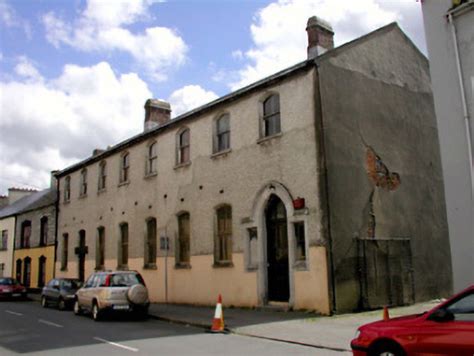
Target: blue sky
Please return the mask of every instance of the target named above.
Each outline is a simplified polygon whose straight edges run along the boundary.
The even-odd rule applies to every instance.
[[[0,194],[5,194],[8,187],[46,188],[49,183],[49,171],[63,168],[88,156],[94,148],[111,145],[142,131],[145,100],[152,97],[170,101],[175,116],[305,59],[306,53],[306,19],[312,15],[320,16],[333,25],[336,47],[395,20],[421,50],[426,53],[420,4],[415,0],[360,0],[356,2],[343,0],[210,1],[104,0],[0,0],[0,129],[2,137],[0,145]]]

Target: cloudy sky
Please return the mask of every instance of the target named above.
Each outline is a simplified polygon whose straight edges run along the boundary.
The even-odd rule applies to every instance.
[[[316,15],[331,23],[335,31],[336,47],[395,20],[419,48],[426,53],[420,2],[416,0],[282,0],[278,1],[260,0],[205,0],[160,1],[156,0],[0,0],[0,194],[5,194],[9,187],[46,188],[49,183],[49,171],[61,169],[90,155],[93,149],[115,144],[142,131],[144,113],[143,106],[147,98],[160,98],[170,102],[175,116],[305,59],[306,53],[306,21],[309,16]]]

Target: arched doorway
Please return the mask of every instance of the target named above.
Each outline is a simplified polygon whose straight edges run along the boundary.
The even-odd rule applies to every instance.
[[[46,263],[46,258],[45,256],[41,256],[38,261],[39,265],[38,266],[38,282],[37,284],[38,288],[44,287],[45,283]]]
[[[24,260],[23,273],[23,285],[26,287],[30,287],[31,279],[31,259],[30,257],[26,257]]]
[[[267,276],[268,286],[267,295],[269,301],[288,302],[290,296],[289,273],[288,233],[287,230],[287,213],[284,203],[275,195],[271,195],[268,201],[265,213],[265,220],[267,235]]]

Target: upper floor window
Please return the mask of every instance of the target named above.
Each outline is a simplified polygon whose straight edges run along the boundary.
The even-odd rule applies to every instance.
[[[263,136],[266,137],[271,136],[277,134],[281,132],[280,119],[280,109],[279,94],[274,94],[269,97],[263,102]]]
[[[87,169],[83,169],[80,174],[80,196],[85,196],[87,193]]]
[[[146,173],[147,175],[156,173],[157,171],[157,144],[158,143],[154,142],[148,146],[147,162],[147,166]]]
[[[1,237],[1,239],[0,244],[1,242],[0,250],[4,250],[8,249],[8,230],[2,230]]]
[[[68,175],[65,179],[64,196],[64,201],[66,202],[70,201],[71,193],[70,186],[71,188],[71,177],[69,176]]]
[[[217,224],[216,228],[215,253],[215,262],[218,263],[227,262],[231,262],[232,246],[232,209],[230,205],[225,205],[220,207],[216,211],[216,216]]]
[[[28,248],[30,247],[31,227],[31,221],[27,220],[21,224],[20,247],[21,248]]]
[[[99,169],[98,186],[98,190],[100,191],[105,190],[106,186],[107,168],[106,162],[104,161],[102,161],[99,165]]]
[[[156,264],[156,259],[157,237],[157,223],[155,218],[149,218],[146,223],[146,230],[145,253],[145,267],[154,267]]]
[[[188,163],[190,160],[190,130],[187,128],[178,133],[178,142],[177,163],[180,164]]]
[[[230,118],[228,114],[224,114],[218,118],[215,122],[214,150],[214,154],[215,153],[227,150],[230,148]]]
[[[190,217],[189,213],[183,213],[178,216],[178,249],[177,264],[185,265],[189,264],[190,260]]]
[[[130,181],[129,180],[129,170],[130,162],[129,153],[126,153],[122,155],[121,160],[120,179],[120,181],[121,183]]]
[[[48,218],[46,217],[42,217],[40,221],[40,240],[39,242],[40,246],[44,246],[47,244],[48,240]]]

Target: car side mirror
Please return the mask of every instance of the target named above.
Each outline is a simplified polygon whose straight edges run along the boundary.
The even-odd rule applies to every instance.
[[[454,315],[451,311],[444,309],[438,309],[431,314],[428,319],[434,321],[438,322],[442,322],[453,321],[454,319]]]

